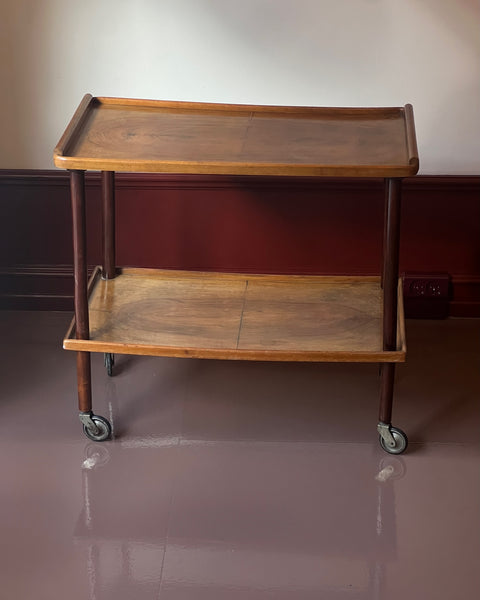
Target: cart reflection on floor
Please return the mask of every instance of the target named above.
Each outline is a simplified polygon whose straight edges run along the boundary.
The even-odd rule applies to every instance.
[[[356,445],[353,453],[350,444],[290,444],[283,450],[275,446],[280,468],[272,473],[271,448],[263,443],[234,442],[245,446],[233,461],[229,451],[230,442],[219,450],[218,443],[167,441],[163,439],[132,440],[110,445],[87,444],[82,468],[84,503],[75,531],[76,541],[84,547],[90,598],[111,597],[120,589],[122,597],[149,598],[162,587],[196,598],[196,593],[225,594],[235,591],[277,590],[279,594],[295,591],[335,594],[335,598],[383,598],[387,565],[396,558],[395,486],[405,474],[405,463],[401,457],[382,455],[369,444]],[[255,483],[254,491],[244,488],[249,485],[250,474]]]

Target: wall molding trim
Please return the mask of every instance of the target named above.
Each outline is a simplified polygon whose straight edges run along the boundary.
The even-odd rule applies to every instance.
[[[381,244],[376,233],[382,217],[383,180],[373,178],[339,179],[205,176],[117,173],[116,180],[118,205],[117,228],[122,249],[118,253],[119,265],[253,272],[316,273],[320,274],[347,273],[352,257],[360,263],[351,272],[355,274],[377,273],[376,257]],[[0,309],[73,310],[73,276],[68,172],[53,170],[0,170]],[[448,272],[451,278],[450,316],[480,317],[480,176],[420,175],[403,181],[404,197],[402,216],[401,271]],[[101,247],[99,239],[100,173],[89,172],[86,179],[89,246],[89,264],[99,264]],[[351,220],[343,227],[346,214]],[[148,232],[138,238],[146,225]],[[313,222],[321,224],[318,233]],[[338,244],[330,253],[332,242]],[[341,228],[338,236],[332,231]]]
[[[334,189],[381,189],[384,181],[380,178],[337,178],[331,177],[321,178],[307,177],[303,178],[287,177],[262,177],[215,175],[197,175],[138,173],[116,173],[116,186],[121,189],[140,188],[153,189],[171,187],[176,189],[236,187],[240,185],[265,188],[293,187]],[[457,190],[478,191],[480,187],[480,176],[474,175],[418,175],[403,180],[404,190]],[[0,185],[49,186],[69,186],[69,176],[67,171],[57,169],[45,170],[23,169],[0,169]],[[99,172],[88,172],[86,176],[87,185],[100,186],[101,177]]]
[[[0,281],[2,285],[0,291],[0,309],[21,310],[73,311],[73,267],[69,265],[17,265],[12,267],[0,267]],[[454,317],[480,317],[480,276],[453,275],[451,277],[451,293],[449,305],[449,316]],[[93,271],[93,264],[89,269],[89,276]]]
[[[452,292],[449,304],[449,315],[452,317],[469,317],[476,318],[480,317],[480,276],[453,275],[451,280]]]

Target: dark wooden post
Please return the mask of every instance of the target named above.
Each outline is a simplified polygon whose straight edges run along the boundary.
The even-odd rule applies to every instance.
[[[115,255],[115,175],[113,171],[102,171],[102,206],[103,234],[102,238],[103,242],[103,279],[111,279],[115,277],[115,264],[116,260]]]
[[[387,351],[396,349],[397,337],[397,318],[399,261],[400,223],[401,197],[401,179],[386,179],[386,201],[384,243],[383,288],[384,295],[383,326],[383,349]],[[391,424],[395,363],[384,363],[382,367],[380,409],[379,419],[381,423]]]
[[[386,183],[388,191],[387,200],[387,220],[385,240],[384,259],[384,280],[383,284],[384,290],[384,350],[396,350],[398,281],[399,267],[400,216],[401,202],[401,180],[397,179],[388,179]]]
[[[76,339],[89,339],[89,323],[87,286],[88,282],[86,247],[86,218],[85,195],[85,171],[71,171],[70,176],[73,228],[74,262],[74,279]],[[90,352],[77,352],[77,377],[79,410],[84,413],[92,410]]]

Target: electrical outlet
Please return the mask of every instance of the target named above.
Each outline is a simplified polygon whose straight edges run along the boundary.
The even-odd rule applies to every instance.
[[[450,291],[450,276],[446,273],[420,273],[408,272],[403,274],[403,284],[405,313],[406,317],[413,318],[446,318],[448,315],[448,307]]]
[[[406,295],[414,297],[437,297],[442,296],[442,282],[435,279],[414,279],[407,287],[405,291]]]

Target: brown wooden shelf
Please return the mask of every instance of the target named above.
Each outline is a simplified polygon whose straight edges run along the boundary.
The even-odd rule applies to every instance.
[[[65,169],[198,174],[322,176],[355,177],[402,177],[414,175],[419,166],[412,107],[364,108],[289,107],[175,102],[96,97],[87,93],[54,151],[54,165]]]
[[[90,340],[75,339],[75,322],[71,327],[64,341],[64,348],[69,350],[164,356],[250,360],[341,362],[403,362],[406,354],[401,287],[399,282],[398,340],[397,351],[384,351],[382,326],[383,294],[378,277],[333,277],[225,274],[143,269],[120,269],[115,279],[102,280],[99,267],[90,280],[89,298]]]

